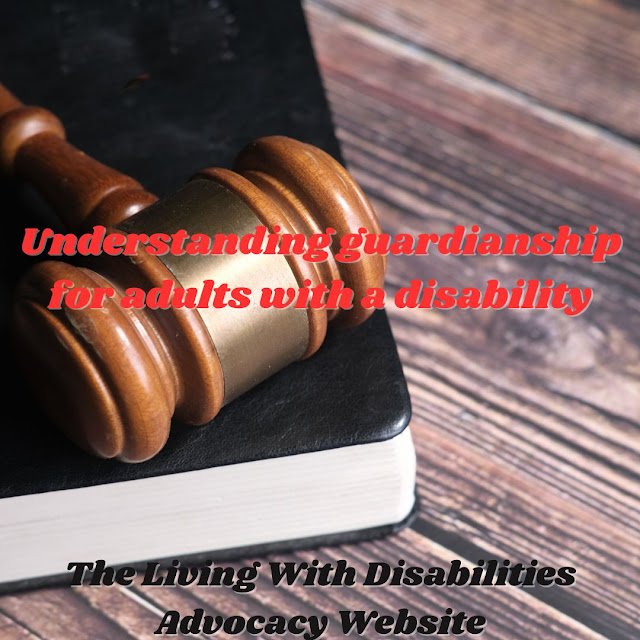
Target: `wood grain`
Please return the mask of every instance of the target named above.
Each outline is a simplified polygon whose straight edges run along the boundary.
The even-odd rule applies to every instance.
[[[346,560],[358,569],[375,560],[441,566],[458,557],[471,563],[490,558],[578,567],[576,585],[563,589],[270,588],[264,580],[250,595],[212,588],[48,590],[0,599],[0,638],[148,637],[167,608],[187,611],[199,606],[221,614],[331,614],[334,631],[340,608],[438,610],[447,606],[485,613],[490,620],[483,638],[636,640],[640,632],[640,438],[640,325],[637,321],[640,286],[640,148],[634,143],[639,128],[637,11],[631,3],[590,0],[555,2],[440,1],[312,0],[304,5],[349,170],[371,199],[385,232],[444,232],[456,224],[481,224],[483,230],[535,232],[569,224],[579,232],[591,224],[624,235],[624,250],[602,266],[579,259],[414,257],[389,259],[387,289],[391,294],[413,277],[481,287],[487,278],[548,277],[595,289],[595,299],[588,311],[574,319],[552,312],[440,312],[388,309],[412,396],[421,510],[413,528],[381,541],[301,552],[258,560]]]
[[[143,635],[132,635],[115,619],[106,613],[91,606],[90,602],[77,596],[75,592],[69,589],[45,589],[13,596],[2,597],[0,606],[3,614],[12,620],[14,626],[20,628],[38,638],[45,638],[49,640],[67,640],[71,638],[91,638],[97,640],[129,639],[149,636]],[[143,610],[136,613],[143,622]]]
[[[636,3],[611,0],[479,0],[471,2],[467,0],[399,0],[392,3],[381,0],[323,0],[324,4],[397,39],[414,45],[417,49],[430,51],[489,79],[513,88],[535,101],[599,124],[622,135],[637,139],[640,133],[640,6]]]
[[[268,257],[249,268],[245,259],[220,263],[217,256],[185,263],[170,256],[152,256],[136,241],[134,249],[94,259],[86,269],[56,259],[37,263],[24,275],[16,288],[13,321],[18,358],[36,395],[52,421],[78,446],[98,457],[138,463],[156,456],[168,440],[172,419],[202,426],[214,419],[222,406],[297,359],[307,358],[319,349],[326,335],[327,321],[350,328],[362,323],[374,312],[360,303],[370,287],[383,287],[387,257],[373,254],[350,264],[337,262],[332,253],[322,263],[312,264],[296,254],[275,262]],[[118,223],[106,233],[118,232],[120,246],[131,238],[150,238],[159,232],[166,239],[179,229],[232,233],[236,237],[260,224],[306,237],[331,229],[340,237],[363,230],[380,234],[379,222],[362,190],[336,160],[317,147],[283,136],[265,136],[246,146],[235,161],[236,173],[225,169],[204,169],[181,191],[125,221],[122,206],[131,214],[129,195],[136,181],[103,165],[66,143],[60,120],[46,109],[21,106],[0,114],[0,171],[16,172],[57,210],[68,212],[61,220],[78,231],[86,221]],[[198,291],[221,271],[228,274],[227,284],[259,286],[275,283],[324,286],[326,292],[335,280],[341,280],[356,300],[348,309],[264,312],[254,303],[239,314],[206,313],[188,305],[149,312],[147,306],[123,307],[124,294],[133,286],[145,292],[168,283],[173,291]],[[73,285],[88,297],[81,305],[68,303]],[[53,302],[59,284],[69,288],[69,297]],[[0,101],[6,104],[10,95],[0,86]],[[158,198],[137,188],[151,203]],[[268,330],[272,339],[265,342],[263,332]],[[219,226],[231,220],[229,228]]]
[[[5,640],[34,640],[38,636],[33,635],[28,629],[22,626],[4,614],[0,614],[0,636]]]
[[[377,610],[393,613],[404,606],[417,613],[441,613],[450,605],[455,611],[484,612],[491,620],[483,637],[496,639],[528,638],[532,640],[548,638],[550,632],[557,639],[599,640],[603,637],[550,606],[541,604],[530,606],[530,598],[524,591],[513,587],[489,589],[460,588],[455,590],[418,588],[397,590],[357,586],[352,588],[328,588],[274,587],[261,579],[256,590],[248,594],[237,594],[223,588],[186,588],[172,589],[108,588],[75,590],[73,594],[110,619],[112,623],[135,638],[149,637],[160,621],[164,611],[172,608],[188,613],[199,607],[223,616],[240,615],[328,615],[330,619],[330,637],[339,637],[339,610]],[[301,552],[288,556],[288,560],[332,562],[345,557],[363,575],[369,561],[386,561],[395,564],[400,557],[421,566],[444,566],[456,556],[410,529],[386,541]],[[259,559],[263,562],[283,560],[280,556]],[[240,563],[230,563],[236,567],[250,563],[254,558],[249,558]],[[374,638],[377,634],[367,633],[363,637]]]
[[[632,637],[637,626],[638,580],[629,587],[628,576],[638,575],[638,478],[640,379],[637,366],[640,329],[633,320],[639,281],[637,254],[625,246],[626,256],[602,266],[568,259],[448,258],[438,255],[390,260],[387,284],[392,292],[415,277],[435,278],[442,284],[481,286],[486,279],[550,278],[595,287],[596,298],[587,315],[573,320],[559,314],[513,311],[485,312],[409,312],[388,307],[412,394],[423,514],[415,529],[464,554],[504,555],[525,561],[542,555],[551,565],[566,560],[579,567],[580,578],[572,590],[553,594],[553,604],[609,637]],[[638,148],[549,109],[531,108],[517,96],[469,73],[312,2],[306,8],[347,163],[370,196],[387,232],[444,232],[456,224],[480,223],[483,229],[500,232],[549,230],[567,222],[577,229],[594,222],[603,229],[619,229],[632,242],[637,236],[637,194],[623,185],[637,184]],[[595,169],[607,156],[607,174]]]

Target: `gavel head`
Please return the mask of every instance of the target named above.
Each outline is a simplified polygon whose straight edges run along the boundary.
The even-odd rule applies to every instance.
[[[14,314],[17,350],[30,382],[52,419],[79,445],[98,456],[132,462],[145,460],[156,454],[167,441],[172,417],[183,423],[200,425],[212,420],[221,407],[291,362],[311,356],[323,343],[328,322],[351,327],[364,321],[372,312],[359,304],[369,287],[383,287],[385,258],[379,255],[364,255],[354,263],[335,260],[336,242],[325,261],[313,262],[298,253],[233,253],[186,255],[153,255],[141,244],[134,256],[99,256],[81,267],[57,261],[40,262],[25,275],[18,288]],[[240,153],[232,170],[205,169],[173,195],[154,204],[108,230],[127,234],[186,233],[213,237],[219,234],[243,236],[261,227],[277,232],[308,237],[334,229],[336,239],[363,229],[380,234],[378,221],[364,194],[342,166],[324,152],[312,146],[283,137],[257,139]],[[203,291],[205,286],[225,285],[257,291],[264,287],[295,290],[340,281],[354,292],[352,308],[332,310],[292,304],[281,309],[262,307],[253,296],[248,307],[204,305],[200,306],[173,304],[161,309],[135,308],[120,304],[130,286],[147,291],[169,281],[181,289]],[[48,309],[55,284],[67,280],[77,287],[108,292],[96,307]]]

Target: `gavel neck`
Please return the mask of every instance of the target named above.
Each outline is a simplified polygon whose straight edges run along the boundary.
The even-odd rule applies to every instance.
[[[31,183],[53,207],[64,224],[73,231],[98,224],[107,226],[119,223],[156,201],[157,197],[146,191],[137,181],[102,164],[78,150],[66,141],[64,127],[54,114],[42,108],[26,106],[0,84],[0,172],[8,176],[13,176]]]
[[[202,424],[212,420],[223,405],[295,360],[311,356],[324,341],[328,322],[351,327],[365,321],[373,311],[361,303],[369,288],[382,288],[386,262],[383,255],[364,255],[356,262],[340,263],[333,253],[334,241],[325,262],[308,262],[298,254],[273,255],[271,261],[230,256],[203,256],[198,261],[167,254],[153,255],[142,249],[134,256],[97,256],[95,264],[82,267],[51,261],[39,263],[27,273],[18,288],[14,316],[15,340],[24,368],[54,421],[80,445],[98,455],[140,462],[155,455],[167,440],[172,416],[183,423]],[[0,172],[29,181],[49,201],[72,232],[86,232],[98,225],[127,234],[171,233],[183,229],[191,233],[246,235],[261,227],[307,238],[330,229],[337,238],[367,232],[380,234],[380,225],[364,194],[342,166],[318,148],[283,136],[264,137],[249,144],[238,156],[233,169],[205,169],[175,194],[159,201],[133,179],[99,163],[66,142],[64,128],[53,114],[41,108],[25,106],[0,86]],[[287,291],[341,282],[353,295],[353,304],[331,309],[301,305],[275,311],[261,304],[223,314],[216,306],[135,308],[120,304],[129,288],[147,291],[166,285],[196,290],[205,282],[226,283],[234,278],[242,289],[277,287]],[[103,305],[92,308],[77,297],[104,289]],[[49,306],[57,287],[66,287],[71,304]]]

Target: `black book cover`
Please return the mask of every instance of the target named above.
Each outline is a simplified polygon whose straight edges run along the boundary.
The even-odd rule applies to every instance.
[[[253,138],[274,134],[287,135],[315,145],[341,159],[301,7],[296,0],[268,3],[240,0],[221,2],[132,3],[127,1],[73,0],[61,5],[43,1],[5,4],[0,29],[0,80],[26,104],[40,105],[53,111],[64,123],[69,141],[100,161],[136,178],[148,189],[161,197],[178,189],[194,172],[208,166],[230,166],[236,153]],[[223,409],[211,424],[202,428],[175,424],[166,448],[151,461],[135,465],[96,459],[80,451],[55,430],[32,399],[11,357],[9,324],[11,295],[17,280],[33,261],[20,251],[25,226],[61,228],[49,208],[26,186],[0,181],[0,200],[3,204],[4,291],[2,321],[6,349],[4,394],[5,424],[0,433],[0,498],[94,485],[384,440],[403,431],[411,415],[407,389],[385,312],[379,311],[362,326],[347,330],[331,330],[322,349],[308,361],[292,364]]]

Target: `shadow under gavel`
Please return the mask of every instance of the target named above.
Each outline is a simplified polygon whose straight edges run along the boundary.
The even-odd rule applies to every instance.
[[[326,261],[312,262],[297,254],[154,255],[139,245],[135,255],[95,256],[82,267],[51,259],[37,264],[24,275],[17,289],[13,316],[17,354],[35,392],[53,421],[78,445],[98,456],[132,462],[147,460],[161,450],[168,438],[172,417],[184,423],[199,425],[210,422],[224,405],[290,363],[316,353],[325,338],[328,322],[351,327],[364,321],[372,313],[359,303],[369,287],[383,287],[385,256],[365,254],[359,261],[346,263],[335,260],[335,241]],[[30,183],[47,199],[69,231],[80,232],[102,226],[121,235],[186,232],[190,234],[247,234],[263,226],[269,231],[309,237],[335,228],[335,239],[363,228],[372,233],[380,233],[379,223],[364,194],[342,166],[320,149],[289,138],[275,136],[258,139],[239,153],[232,170],[212,168],[197,173],[181,190],[162,200],[145,190],[137,181],[99,163],[67,143],[62,123],[46,109],[25,106],[0,84],[0,172]],[[147,291],[170,280],[177,288],[202,287],[205,281],[256,290],[262,287],[330,286],[337,279],[355,293],[352,307],[335,309],[288,306],[282,309],[266,308],[254,303],[244,308],[192,308],[172,306],[165,309],[127,308],[120,303],[125,291],[133,286]],[[49,307],[56,284],[62,280],[94,292],[101,288],[114,294],[103,298],[100,308]]]

